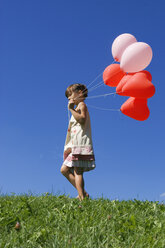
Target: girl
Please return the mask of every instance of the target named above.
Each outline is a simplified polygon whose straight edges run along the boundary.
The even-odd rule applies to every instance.
[[[68,104],[68,108],[72,114],[69,124],[64,149],[64,160],[63,164],[61,168],[61,172],[78,191],[78,197],[81,201],[85,197],[89,197],[88,193],[84,190],[84,183],[83,174],[85,171],[89,171],[95,168],[95,161],[92,142],[91,133],[90,119],[87,107],[84,101],[88,94],[88,91],[85,85],[79,84],[72,84],[66,90],[65,94],[69,101]],[[77,106],[74,108],[75,104]]]

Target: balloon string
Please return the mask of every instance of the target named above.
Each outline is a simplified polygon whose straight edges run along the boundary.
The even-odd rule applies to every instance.
[[[87,85],[88,90],[92,84],[101,76],[103,72],[101,72],[92,82]]]
[[[106,94],[91,96],[86,98],[87,100],[90,99],[94,98],[105,97],[110,95],[114,95],[118,93],[115,92]],[[80,99],[85,99],[83,98],[79,98]],[[77,96],[76,98],[73,100],[77,99]],[[121,92],[117,92],[119,93]]]
[[[101,110],[110,111],[120,111],[120,109],[115,109],[103,108],[91,105],[87,104],[87,106],[97,109]]]
[[[87,99],[89,99],[101,97],[105,97],[111,95],[115,95],[116,93],[117,92],[112,92],[114,93],[111,93],[99,95],[87,97]]]
[[[98,75],[97,75],[95,79],[86,86],[86,87],[89,91],[91,85],[102,75],[104,71],[103,71]],[[111,64],[114,64],[116,61],[114,59]],[[82,91],[83,94],[86,90],[83,90],[85,91]],[[93,87],[93,86],[92,85],[92,87]]]
[[[103,82],[103,80],[101,81],[96,85],[89,89],[88,92],[90,92],[98,88],[103,85],[104,85]]]

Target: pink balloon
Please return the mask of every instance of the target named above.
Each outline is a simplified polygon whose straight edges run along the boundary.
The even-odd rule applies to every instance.
[[[138,41],[136,39],[133,35],[126,33],[120,35],[113,41],[112,48],[112,54],[115,60],[119,62],[121,59],[121,57],[125,49],[130,45]]]
[[[132,73],[133,72],[138,72],[145,69],[150,63],[152,59],[152,50],[150,46],[146,43],[142,42],[136,42],[127,47],[123,53],[121,59],[120,67],[126,72]]]

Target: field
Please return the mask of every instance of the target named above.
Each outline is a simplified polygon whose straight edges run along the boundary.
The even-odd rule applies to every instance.
[[[0,248],[70,248],[142,248],[165,248],[165,205],[158,202],[141,201],[137,200],[124,201],[110,200],[101,198],[97,199],[86,199],[81,203],[76,199],[70,198],[64,195],[60,196],[56,196],[47,194],[41,196],[27,195],[21,195],[17,196],[13,194],[12,196],[0,195]]]

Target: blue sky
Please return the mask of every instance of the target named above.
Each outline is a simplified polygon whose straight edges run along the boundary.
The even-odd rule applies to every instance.
[[[136,1],[107,0],[103,1],[99,0],[81,1],[31,0],[27,1],[17,0],[0,1],[0,140],[0,191],[4,194],[14,193],[18,194],[31,192],[35,194],[41,194],[45,192],[52,192],[56,194],[65,194],[73,197],[77,195],[76,191],[60,173],[60,168],[62,163],[63,149],[68,124],[67,105],[67,100],[64,95],[66,87],[72,83],[83,83],[87,85],[110,64],[113,60],[111,52],[111,46],[114,39],[122,33],[131,33],[140,41],[147,42],[153,49],[153,58],[150,65],[146,68],[152,75],[152,81],[156,88],[156,93],[148,102],[150,116],[148,120],[141,122],[132,119],[119,112],[104,111],[88,107],[91,116],[92,132],[97,168],[93,171],[85,174],[86,189],[93,198],[102,197],[123,200],[133,199],[165,201],[165,155],[165,119],[164,104],[165,84],[164,80],[165,36],[164,30],[165,20],[165,5],[163,0],[157,1],[142,0]],[[100,98],[86,100],[87,104],[98,107],[119,109],[127,98],[122,96],[108,96]],[[114,89],[104,85],[89,94],[89,96],[114,92]],[[102,80],[101,76],[94,84]]]

